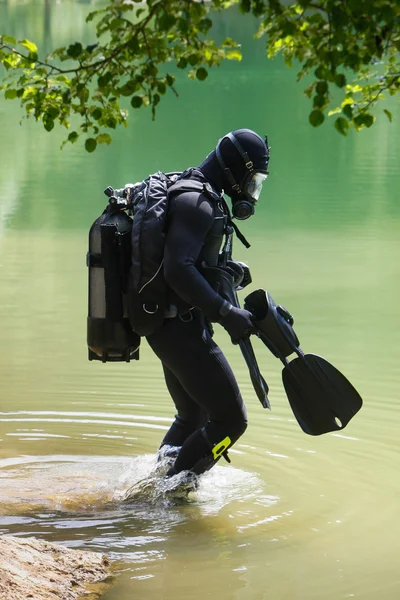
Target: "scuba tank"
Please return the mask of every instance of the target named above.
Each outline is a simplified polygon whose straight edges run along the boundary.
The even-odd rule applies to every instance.
[[[88,278],[88,301],[87,338],[89,360],[114,361],[127,361],[139,358],[140,337],[132,331],[127,314],[127,294],[128,280],[131,263],[131,238],[132,220],[124,210],[130,207],[129,199],[130,185],[122,190],[114,190],[110,187],[103,192],[110,198],[108,205],[100,217],[95,220],[89,231],[89,249],[87,254]]]

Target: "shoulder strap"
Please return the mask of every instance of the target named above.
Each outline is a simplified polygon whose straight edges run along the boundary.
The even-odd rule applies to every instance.
[[[175,193],[179,193],[187,191],[196,191],[202,193],[202,192],[209,196],[212,199],[216,201],[220,201],[221,197],[212,187],[208,182],[201,182],[196,180],[186,179],[181,179],[171,185],[168,190],[168,194]]]
[[[250,244],[233,221],[231,215],[228,205],[223,195],[219,195],[208,182],[201,182],[196,180],[186,179],[180,179],[168,188],[168,194],[175,193],[179,193],[187,191],[193,191],[202,192],[209,196],[213,200],[221,203],[228,218],[228,223],[233,229],[237,237],[246,248],[250,248]]]

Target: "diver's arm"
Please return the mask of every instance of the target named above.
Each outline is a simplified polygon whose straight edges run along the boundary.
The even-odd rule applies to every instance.
[[[202,310],[211,319],[216,321],[219,317],[219,310],[224,300],[210,285],[195,266],[207,235],[214,222],[214,209],[211,200],[206,196],[197,192],[186,192],[171,199],[170,211],[168,221],[168,229],[165,246],[164,257],[164,274],[168,285],[184,300],[189,304]]]

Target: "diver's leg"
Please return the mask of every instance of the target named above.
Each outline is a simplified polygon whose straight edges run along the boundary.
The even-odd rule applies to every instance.
[[[178,318],[166,320],[163,326],[153,334],[147,338],[151,347],[167,368],[173,373],[189,396],[207,413],[208,419],[205,425],[194,432],[186,439],[176,460],[173,472],[177,473],[184,470],[191,470],[199,474],[212,466],[220,457],[244,432],[247,426],[247,414],[233,372],[219,347],[214,343],[205,324],[203,315],[198,311],[193,311],[195,317],[189,322],[183,322]]]
[[[204,411],[188,394],[172,371],[163,365],[166,384],[177,411],[174,421],[161,443],[161,447],[166,445],[180,447],[192,433],[206,423],[206,415]]]

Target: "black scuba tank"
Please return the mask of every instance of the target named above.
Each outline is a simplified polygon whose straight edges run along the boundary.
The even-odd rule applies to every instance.
[[[87,334],[88,356],[89,360],[114,361],[127,361],[139,358],[140,337],[132,331],[127,314],[127,305],[126,298],[129,272],[131,265],[131,239],[132,219],[117,205],[109,204],[102,214],[92,225],[89,232],[89,250],[87,254],[89,300],[88,305]]]

